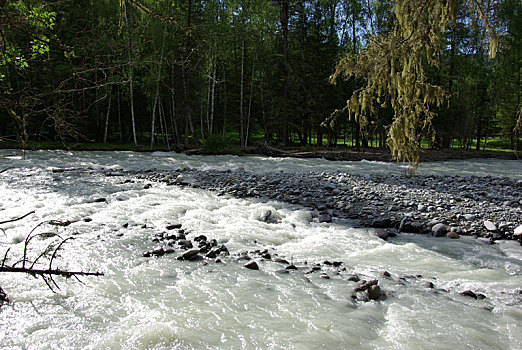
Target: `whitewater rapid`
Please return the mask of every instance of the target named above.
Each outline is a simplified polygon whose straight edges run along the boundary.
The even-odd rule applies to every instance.
[[[378,172],[401,172],[401,165],[376,162],[341,162],[253,157],[196,157],[167,153],[37,151],[28,153],[25,161],[17,151],[1,150],[0,170],[14,167],[0,174],[0,222],[34,211],[27,219],[1,225],[6,234],[0,233],[0,253],[2,257],[8,248],[12,263],[23,254],[23,239],[39,223],[50,219],[74,222],[66,227],[41,227],[42,232],[58,233],[61,238],[75,237],[65,244],[56,265],[70,270],[101,271],[106,276],[81,278],[82,282],[57,278],[60,290],[53,294],[41,279],[17,274],[0,274],[0,284],[12,301],[0,308],[0,348],[5,349],[257,349],[521,349],[522,308],[520,290],[522,286],[522,248],[513,241],[504,241],[492,246],[469,237],[457,241],[424,236],[404,234],[386,242],[374,236],[369,230],[352,228],[348,222],[312,223],[308,209],[273,201],[232,198],[196,188],[184,188],[156,183],[150,188],[145,188],[146,182],[125,177],[106,177],[100,171],[108,169],[138,170],[183,168],[216,169],[224,170],[242,168],[253,172],[276,171],[293,172],[308,171],[373,173]],[[154,247],[153,236],[172,223],[180,223],[192,235],[204,235],[226,245],[231,253],[267,248],[299,266],[341,260],[349,272],[367,279],[378,278],[387,299],[365,303],[355,302],[350,296],[355,285],[329,269],[330,279],[303,273],[278,274],[279,268],[268,262],[259,261],[260,271],[250,271],[231,259],[223,263],[178,261],[175,255],[144,259],[142,253]],[[497,160],[470,160],[422,164],[420,173],[505,176],[522,179],[522,162]],[[38,254],[59,238],[34,239],[31,245],[31,254]],[[267,208],[281,219],[276,224],[258,221],[259,213]],[[473,290],[486,296],[483,301],[458,294],[464,290]],[[391,278],[381,278],[382,271],[389,271]],[[436,288],[426,288],[431,281]]]

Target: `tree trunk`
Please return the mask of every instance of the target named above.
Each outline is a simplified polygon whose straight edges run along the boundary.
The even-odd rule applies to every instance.
[[[249,100],[248,113],[246,123],[245,143],[245,148],[248,144],[249,138],[249,133],[251,117],[251,111],[253,95],[253,87],[255,71],[255,67],[253,64],[252,70],[251,83]]]
[[[111,94],[112,90],[112,87],[109,87],[108,97],[109,101],[106,115],[105,122],[104,135],[103,139],[103,143],[106,144],[107,142],[107,138],[108,130],[109,120],[111,105],[112,98]]]
[[[117,102],[118,118],[119,130],[120,138],[120,142],[123,142],[123,132],[121,118],[121,108],[120,97],[121,99],[120,92],[120,86],[117,86]]]
[[[245,55],[246,48],[245,45],[245,40],[244,33],[241,33],[241,56],[240,79],[240,134],[240,144],[242,148],[246,146],[245,127],[246,121],[245,123],[244,108],[243,109],[244,102],[244,77]]]
[[[156,82],[154,103],[152,112],[151,131],[151,136],[150,149],[153,150],[154,141],[155,127],[155,121],[156,109],[158,104],[159,96],[159,88],[161,77],[161,68],[163,57],[164,48],[166,35],[167,31],[167,26],[165,25],[164,27],[162,43],[159,60],[157,65],[156,78]]]
[[[137,146],[137,142],[135,120],[134,106],[133,83],[133,68],[134,64],[132,56],[134,51],[133,48],[133,34],[132,28],[133,24],[132,17],[132,11],[128,11],[128,0],[124,0],[124,9],[125,21],[128,32],[128,50],[129,71],[128,75],[129,77],[130,91],[131,115],[132,133],[133,137],[134,145]]]
[[[209,135],[212,135],[214,126],[214,122],[215,102],[215,89],[216,85],[217,65],[217,59],[218,58],[214,57],[213,65],[212,80],[211,102],[210,122],[209,129]]]
[[[222,137],[225,137],[226,130],[227,116],[227,88],[226,71],[224,61],[222,61],[223,77],[224,98],[223,120]]]

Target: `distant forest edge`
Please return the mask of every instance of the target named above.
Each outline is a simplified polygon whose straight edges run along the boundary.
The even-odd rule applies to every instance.
[[[351,119],[345,107],[353,95],[373,79],[337,74],[344,57],[351,57],[358,67],[364,67],[364,53],[380,37],[391,37],[403,20],[397,7],[425,3],[429,10],[418,9],[420,15],[430,16],[450,7],[454,10],[438,41],[434,41],[437,64],[433,65],[426,50],[411,62],[422,67],[423,83],[443,87],[444,103],[432,103],[430,123],[417,122],[413,125],[416,145],[424,148],[497,149],[520,150],[522,140],[520,131],[522,52],[522,4],[519,0],[489,1],[357,1],[351,0],[279,1],[215,0],[205,1],[143,0],[49,1],[0,1],[0,147],[17,143],[27,146],[94,144],[99,149],[114,148],[176,150],[205,147],[211,153],[228,152],[231,146],[245,147],[264,141],[277,146],[299,146],[304,149],[344,145],[356,148],[386,148],[391,125],[397,117],[394,92],[362,97],[371,99],[371,108],[358,110],[364,116]],[[415,31],[428,38],[430,20],[421,20],[420,25],[403,35],[409,41]],[[419,90],[416,97],[429,102],[428,90]],[[489,20],[477,20],[472,7],[477,6],[481,17]],[[489,55],[488,43],[495,48],[496,56]]]

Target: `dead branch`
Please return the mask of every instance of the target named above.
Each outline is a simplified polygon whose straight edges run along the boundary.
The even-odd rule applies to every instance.
[[[61,276],[67,278],[73,277],[82,283],[78,276],[103,276],[105,273],[98,272],[76,271],[70,271],[53,267],[53,263],[58,253],[62,248],[65,243],[75,238],[71,237],[63,239],[57,234],[54,235],[60,238],[58,245],[49,244],[35,259],[29,259],[28,256],[30,242],[36,237],[49,237],[50,232],[35,233],[37,229],[43,225],[62,226],[68,226],[69,221],[65,222],[54,220],[50,220],[37,224],[26,237],[24,243],[23,255],[21,259],[11,264],[7,264],[10,247],[6,251],[0,265],[0,272],[25,273],[30,275],[36,278],[41,277],[46,284],[54,293],[56,289],[60,290],[59,286],[54,279],[55,276]],[[40,261],[47,257],[49,261],[47,268],[36,267],[43,264]],[[0,287],[0,306],[2,301],[8,301],[7,296],[2,296],[3,291]],[[22,217],[6,221],[2,223],[20,220],[34,212],[26,214]]]
[[[103,276],[105,273],[97,272],[71,271],[56,269],[43,269],[27,268],[7,266],[0,266],[0,272],[11,272],[26,273],[34,276],[55,275],[62,276],[68,278],[74,276]]]
[[[0,221],[0,225],[3,224],[17,221],[21,220],[30,215],[35,213],[35,211],[32,211],[20,217],[4,221]]]
[[[0,170],[0,174],[12,169],[16,168],[14,167],[10,167]]]

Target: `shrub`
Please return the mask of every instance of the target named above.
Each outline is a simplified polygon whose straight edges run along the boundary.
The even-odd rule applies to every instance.
[[[202,153],[213,154],[225,154],[230,153],[230,146],[228,142],[222,137],[217,135],[213,135],[206,139],[203,144],[201,148]]]

